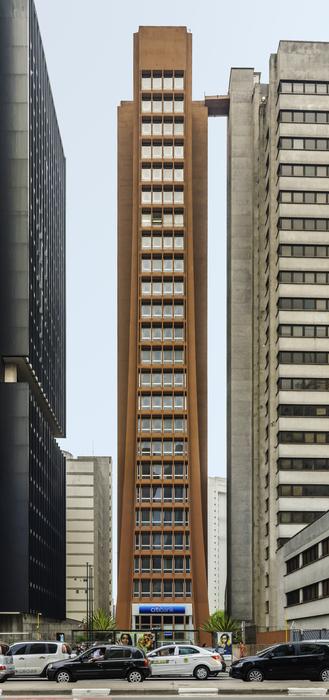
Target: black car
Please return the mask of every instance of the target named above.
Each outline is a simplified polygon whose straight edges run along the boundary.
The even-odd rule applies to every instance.
[[[329,681],[329,643],[323,643],[319,641],[279,644],[266,649],[256,656],[245,657],[232,663],[229,674],[234,678],[239,678],[245,681],[262,681],[266,679],[303,679]]]
[[[125,678],[130,682],[141,682],[151,674],[148,660],[141,649],[131,646],[98,645],[94,646],[78,656],[69,660],[55,662],[49,665],[47,669],[47,676],[48,680],[56,680],[58,683],[89,679],[120,678]]]

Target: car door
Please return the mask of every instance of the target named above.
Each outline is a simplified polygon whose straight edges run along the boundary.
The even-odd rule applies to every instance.
[[[150,662],[152,675],[163,676],[177,675],[175,648],[174,644],[169,646],[162,647],[149,654],[148,658]]]
[[[42,642],[34,642],[29,645],[25,659],[25,673],[28,675],[40,675],[42,672],[46,664],[47,652],[47,647],[46,643]]]
[[[106,648],[103,660],[99,661],[98,666],[100,670],[100,677],[105,678],[120,678],[125,677],[130,661],[132,654],[131,649],[129,648],[118,646],[115,646]]]
[[[298,677],[307,679],[311,679],[318,676],[320,670],[325,663],[326,657],[326,649],[324,645],[322,645],[310,642],[302,642],[296,645],[297,665],[298,673]]]
[[[26,672],[25,668],[26,664],[26,653],[29,646],[25,643],[21,643],[12,646],[8,652],[8,655],[12,656],[13,658],[15,669],[15,675],[19,676],[20,675],[24,675]]]
[[[271,650],[266,658],[262,657],[263,665],[262,663],[263,669],[267,678],[280,679],[293,679],[298,677],[297,666],[297,658],[295,652],[295,644],[281,644]]]
[[[95,657],[95,653],[98,647],[93,647],[83,654],[78,659],[74,661],[74,675],[76,679],[92,679],[101,677],[101,670],[99,666],[100,661],[97,661],[97,657]]]
[[[194,668],[200,663],[201,665],[203,661],[202,656],[198,650],[193,647],[187,645],[182,647],[181,645],[177,647],[177,656],[175,657],[175,661],[176,671],[177,675],[193,675]]]

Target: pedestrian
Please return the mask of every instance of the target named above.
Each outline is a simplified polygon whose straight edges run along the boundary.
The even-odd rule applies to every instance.
[[[247,654],[247,652],[246,647],[243,641],[240,641],[239,646],[239,654],[240,658],[244,658]]]

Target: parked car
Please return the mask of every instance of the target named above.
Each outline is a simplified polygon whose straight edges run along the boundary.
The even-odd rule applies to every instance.
[[[15,667],[13,662],[13,658],[9,656],[0,655],[0,683],[4,682],[7,678],[12,677],[15,675]]]
[[[151,672],[152,676],[165,676],[180,675],[193,676],[199,680],[206,680],[209,675],[214,675],[222,670],[222,666],[219,654],[205,648],[189,644],[172,644],[158,648],[147,654],[151,667]]]
[[[254,656],[245,657],[233,662],[229,673],[231,677],[241,679],[245,681],[255,681],[260,682],[266,679],[303,679],[329,681],[329,643],[318,641],[281,644],[275,645],[266,649]]]
[[[49,665],[47,669],[47,676],[48,680],[55,680],[59,683],[90,679],[117,678],[126,678],[129,682],[134,683],[141,682],[151,674],[150,669],[149,662],[142,650],[132,646],[97,645],[92,647],[78,656],[67,661],[58,661]]]
[[[70,658],[71,650],[70,646],[66,643],[53,641],[26,641],[16,643],[11,645],[7,653],[9,657],[13,657],[16,676],[39,676],[44,677],[48,666],[52,661],[66,660]]]

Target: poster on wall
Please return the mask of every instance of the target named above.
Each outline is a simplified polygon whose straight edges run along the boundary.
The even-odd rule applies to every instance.
[[[216,648],[220,654],[221,653],[225,660],[231,660],[232,656],[232,632],[217,632],[217,644]]]

